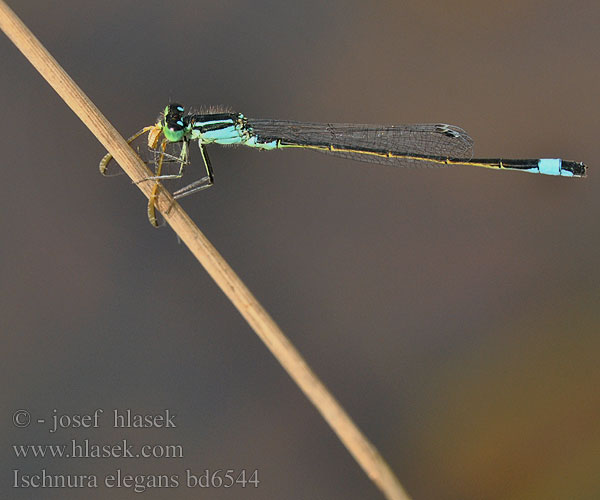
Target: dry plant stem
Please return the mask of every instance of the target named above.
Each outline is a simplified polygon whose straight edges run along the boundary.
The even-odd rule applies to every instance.
[[[404,500],[409,498],[386,463],[312,371],[283,333],[230,267],[168,192],[161,189],[158,199],[158,207],[168,223],[192,252],[289,374],[319,411],[367,474],[389,499]],[[152,174],[116,130],[5,3],[0,0],[0,27],[25,56],[113,156],[134,182],[140,181]],[[153,183],[141,182],[136,186],[149,198]]]

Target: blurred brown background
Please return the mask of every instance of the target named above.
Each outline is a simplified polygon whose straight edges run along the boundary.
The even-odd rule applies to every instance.
[[[170,99],[192,107],[222,103],[249,116],[312,121],[375,123],[447,122],[462,126],[475,138],[477,157],[559,157],[587,162],[590,176],[582,181],[472,168],[399,170],[356,163],[307,152],[263,153],[241,148],[211,148],[216,186],[182,203],[382,453],[414,499],[600,499],[600,266],[598,96],[600,72],[599,2],[520,1],[494,2],[364,2],[342,1],[100,2],[11,0],[10,5],[118,129],[126,136],[151,123]],[[11,488],[13,471],[83,474],[184,474],[185,469],[259,469],[260,488],[146,490],[142,498],[382,498],[320,417],[168,227],[155,231],[146,221],[144,198],[124,177],[105,179],[96,170],[104,149],[3,35],[0,45],[0,89],[2,153],[0,320],[2,339],[4,499],[139,498],[131,489],[41,490]],[[22,407],[38,419],[58,413],[92,413],[96,408],[177,413],[177,430],[143,430],[75,429],[49,434],[45,425],[18,430],[11,423],[13,412]],[[87,439],[99,443],[175,443],[184,446],[183,459],[95,460],[16,459],[9,445],[52,443]],[[187,179],[194,180],[202,167],[195,147]]]

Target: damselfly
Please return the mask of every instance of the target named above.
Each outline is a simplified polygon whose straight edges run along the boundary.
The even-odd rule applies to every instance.
[[[558,159],[522,159],[472,158],[473,140],[462,128],[445,124],[392,125],[324,124],[266,119],[250,119],[240,113],[224,112],[203,114],[185,113],[184,107],[179,104],[169,104],[161,113],[155,125],[144,128],[128,139],[129,143],[148,131],[148,146],[153,150],[158,150],[158,158],[155,162],[155,175],[146,179],[155,181],[148,207],[148,217],[153,226],[158,226],[155,210],[155,203],[160,180],[181,178],[188,161],[190,141],[197,141],[204,161],[205,175],[200,179],[173,193],[174,198],[180,198],[211,186],[214,181],[212,167],[205,146],[212,143],[224,145],[243,145],[263,150],[291,148],[309,149],[349,159],[398,167],[413,166],[433,166],[446,167],[458,165],[466,165],[503,170],[512,170],[566,177],[584,177],[587,169],[583,163]],[[175,160],[179,167],[176,174],[162,174],[165,158]],[[175,157],[167,153],[167,144],[181,143],[181,152]],[[100,172],[105,175],[112,156],[108,153],[100,162]],[[161,134],[163,138],[159,145]]]

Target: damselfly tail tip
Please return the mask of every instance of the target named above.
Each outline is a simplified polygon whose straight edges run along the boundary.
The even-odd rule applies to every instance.
[[[577,177],[586,177],[587,173],[587,169],[586,165],[582,162],[568,161],[563,160],[561,166],[561,171],[565,171],[570,172],[572,176]]]

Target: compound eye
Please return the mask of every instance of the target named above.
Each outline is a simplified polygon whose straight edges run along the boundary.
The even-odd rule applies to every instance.
[[[168,120],[167,123],[169,130],[173,131],[174,132],[182,131],[184,127],[184,122],[180,119],[182,118],[178,118],[175,120]]]
[[[166,114],[167,118],[170,116],[174,118],[176,117],[180,117],[182,116],[184,112],[184,108],[181,104],[173,103],[167,106],[166,110]]]

